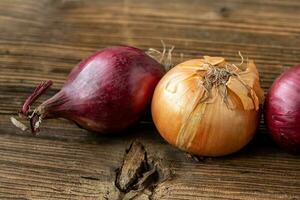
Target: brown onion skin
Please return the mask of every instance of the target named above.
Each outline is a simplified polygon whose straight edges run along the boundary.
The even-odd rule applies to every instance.
[[[181,127],[184,122],[184,114],[195,93],[199,88],[196,81],[191,80],[191,81],[178,85],[179,94],[169,94],[165,89],[170,80],[171,80],[179,74],[188,73],[183,70],[185,63],[181,63],[166,73],[166,74],[159,82],[155,90],[152,102],[152,114],[153,120],[161,136],[170,144],[192,154],[202,156],[210,156],[214,157],[227,155],[236,152],[242,148],[252,139],[256,132],[260,117],[261,112],[254,110],[244,110],[243,106],[236,95],[231,94],[232,99],[236,104],[236,110],[231,110],[225,105],[223,101],[218,101],[207,105],[205,112],[202,119],[199,123],[197,128],[197,132],[190,146],[179,147],[177,143],[178,134]],[[255,90],[259,90],[260,86],[258,84]],[[214,112],[219,111],[217,114]],[[217,127],[223,127],[221,129]]]
[[[141,116],[147,107],[150,105],[152,96],[156,85],[164,74],[163,67],[158,62],[147,55],[141,50],[133,47],[123,46],[118,46],[104,49],[92,55],[75,66],[69,75],[65,84],[61,90],[54,96],[41,104],[37,110],[42,114],[44,119],[51,118],[65,118],[73,121],[83,128],[89,130],[102,133],[119,132],[124,130],[136,122]]]
[[[264,117],[268,132],[275,142],[284,149],[291,153],[300,154],[300,65],[296,65],[286,71],[280,76],[275,80],[270,89],[266,98],[264,110]]]

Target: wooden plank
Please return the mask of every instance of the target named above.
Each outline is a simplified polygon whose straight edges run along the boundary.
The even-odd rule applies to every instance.
[[[263,88],[267,90],[275,78],[285,69],[300,62],[300,17],[299,13],[300,5],[299,0],[255,0],[248,2],[240,0],[218,0],[209,2],[204,0],[168,1],[151,0],[147,1],[129,0],[124,1],[68,0],[1,0],[0,6],[0,199],[119,199],[119,193],[114,185],[115,177],[115,170],[121,166],[125,150],[132,141],[137,139],[144,144],[149,156],[159,157],[166,161],[175,174],[174,178],[157,186],[151,195],[152,199],[300,199],[300,162],[299,157],[287,154],[276,147],[266,135],[263,123],[258,135],[248,147],[239,153],[221,158],[210,158],[197,162],[193,160],[180,151],[165,143],[151,124],[143,124],[118,136],[98,136],[80,129],[75,125],[65,120],[50,120],[43,123],[42,132],[36,137],[18,131],[10,124],[9,117],[17,111],[26,97],[41,80],[52,79],[55,83],[52,89],[37,102],[38,104],[58,91],[62,86],[70,69],[83,58],[100,48],[122,44],[133,45],[146,50],[151,47],[161,48],[160,39],[164,40],[167,44],[176,46],[173,56],[175,63],[185,59],[208,55],[223,56],[234,62],[239,62],[238,51],[242,52],[244,56],[255,60],[261,74]]]
[[[0,177],[1,186],[0,192],[11,197],[17,195],[31,199],[68,198],[71,193],[74,198],[89,198],[102,199],[113,186],[115,170],[120,166],[125,149],[131,140],[136,139],[144,142],[149,155],[157,155],[167,160],[175,174],[175,178],[159,187],[157,193],[157,199],[184,199],[199,198],[252,199],[290,199],[299,197],[300,193],[299,174],[299,158],[284,153],[268,143],[262,135],[243,151],[234,155],[222,158],[210,158],[197,163],[180,151],[165,144],[157,135],[153,129],[134,131],[129,136],[121,137],[98,137],[93,141],[60,141],[56,139],[44,138],[45,135],[38,137],[15,135],[11,134],[5,135],[1,134],[1,145],[0,150],[1,154],[0,167],[1,173]],[[8,194],[14,190],[18,193]]]
[[[244,150],[236,154],[221,158],[210,158],[197,162],[189,158],[182,152],[168,145],[149,126],[146,131],[141,127],[128,136],[112,137],[96,137],[87,133],[86,139],[60,140],[54,137],[50,138],[47,134],[55,133],[63,134],[69,130],[52,129],[49,133],[43,133],[38,137],[31,137],[27,135],[13,134],[1,134],[0,160],[1,180],[0,194],[10,197],[20,196],[31,199],[64,198],[79,198],[102,199],[109,192],[113,191],[115,171],[121,164],[125,148],[129,145],[130,141],[137,139],[146,144],[146,148],[150,156],[157,156],[167,160],[172,170],[175,174],[175,178],[162,184],[154,194],[156,199],[176,199],[209,198],[214,199],[218,198],[229,199],[296,199],[300,196],[299,171],[300,161],[297,157],[287,154],[270,144],[266,137],[261,135]]]

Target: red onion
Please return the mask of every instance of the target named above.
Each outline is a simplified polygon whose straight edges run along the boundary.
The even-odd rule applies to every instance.
[[[62,89],[55,95],[44,102],[33,111],[29,110],[31,104],[48,88],[52,85],[52,81],[42,82],[26,100],[20,112],[24,116],[28,117],[30,121],[32,132],[36,132],[42,119],[53,118],[65,118],[73,121],[85,129],[97,132],[117,132],[125,129],[136,122],[150,104],[154,89],[156,85],[164,73],[162,65],[141,50],[136,48],[123,46],[121,47],[113,47],[104,49],[96,53],[84,60],[74,67]]]
[[[265,119],[268,131],[277,144],[283,148],[293,153],[300,153],[300,65],[297,65],[284,72],[280,77],[276,79],[271,88],[267,96],[265,104]]]

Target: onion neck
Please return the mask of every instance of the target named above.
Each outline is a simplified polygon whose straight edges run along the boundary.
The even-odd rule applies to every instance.
[[[27,117],[29,116],[30,108],[30,107],[47,89],[54,83],[50,80],[46,81],[44,81],[39,84],[32,93],[25,101],[22,107],[19,112],[20,115]]]
[[[53,84],[54,83],[50,80],[46,81],[44,81],[38,85],[32,93],[25,101],[22,107],[19,112],[19,116],[20,114],[22,117],[26,117],[30,122],[31,129],[32,133],[36,133],[38,130],[41,122],[44,116],[44,107],[45,106],[41,105],[34,110],[32,111],[30,108],[31,105]]]
[[[42,106],[37,107],[33,112],[32,112],[30,116],[28,116],[29,122],[30,120],[30,125],[32,133],[35,134],[39,131],[39,127],[41,123],[43,118],[44,118],[44,110]]]
[[[65,94],[65,93],[62,89],[61,91],[57,93],[52,97],[45,101],[30,113],[32,114],[27,118],[30,120],[30,124],[32,132],[33,133],[35,133],[39,131],[39,127],[43,119],[55,118],[64,116],[66,108],[65,105],[69,100]]]
[[[209,68],[204,78],[204,86],[208,89],[212,88],[212,86],[214,86],[225,85],[229,79],[231,75],[233,75],[230,71],[224,68],[221,68],[213,66],[210,68]]]
[[[206,72],[203,78],[203,84],[205,91],[206,89],[206,95],[199,101],[204,102],[211,98],[211,92],[214,87],[218,89],[217,90],[222,97],[227,106],[229,107],[228,102],[228,95],[226,83],[227,83],[231,76],[235,76],[238,68],[234,65],[226,63],[223,60],[222,62],[215,65],[210,64],[212,63],[207,62],[203,63],[202,67],[206,68]]]

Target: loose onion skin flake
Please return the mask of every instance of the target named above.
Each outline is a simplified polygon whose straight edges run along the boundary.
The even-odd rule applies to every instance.
[[[269,133],[276,143],[284,149],[292,153],[300,154],[300,65],[296,65],[285,72],[275,80],[273,84],[268,93],[265,104],[265,111],[264,115],[267,128]]]
[[[226,62],[224,58],[204,56],[204,59],[191,59],[176,66],[168,72],[159,82],[155,90],[152,102],[152,114],[153,120],[159,132],[165,140],[177,147],[192,154],[203,156],[223,156],[237,151],[246,145],[255,134],[260,118],[260,110],[263,99],[263,92],[260,86],[258,72],[253,61],[238,66]]]
[[[45,90],[51,86],[52,81],[48,81],[41,83],[27,99],[22,108],[20,114],[27,117],[30,121],[32,132],[38,131],[41,121],[45,119],[54,118],[65,118],[75,122],[80,126],[88,130],[102,133],[119,132],[124,130],[136,122],[150,104],[155,86],[164,74],[164,70],[162,65],[141,50],[133,47],[123,46],[118,46],[104,49],[95,53],[75,66],[69,75],[66,82],[61,90],[52,97],[44,102],[34,110],[30,110],[30,106]]]

